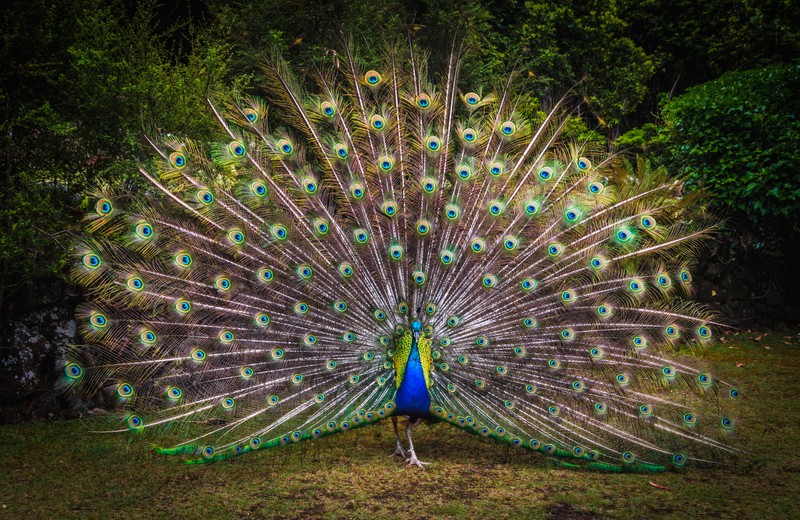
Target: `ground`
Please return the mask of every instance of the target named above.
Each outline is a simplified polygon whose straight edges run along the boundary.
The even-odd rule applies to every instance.
[[[800,334],[796,331],[729,334],[702,356],[712,362],[717,376],[737,383],[747,394],[744,411],[736,417],[742,439],[757,456],[759,464],[749,470],[690,468],[681,473],[647,474],[612,474],[555,468],[544,457],[470,435],[446,424],[415,429],[415,448],[422,459],[434,462],[426,471],[408,468],[398,459],[386,456],[395,449],[390,421],[314,441],[245,456],[230,462],[191,467],[153,453],[144,441],[127,436],[89,434],[85,422],[59,420],[0,426],[0,518],[187,518],[457,518],[481,515],[496,518],[783,518],[800,517],[796,504],[800,494],[800,409],[796,384],[800,369]]]

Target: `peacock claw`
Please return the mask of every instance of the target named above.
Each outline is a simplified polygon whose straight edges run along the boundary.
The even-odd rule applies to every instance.
[[[395,451],[391,454],[388,456],[391,458],[399,455],[402,459],[408,460],[409,456],[407,451],[405,450],[398,443],[398,445]]]
[[[423,470],[425,469],[425,465],[427,465],[431,464],[431,462],[427,462],[419,461],[414,454],[412,456],[406,459],[407,462],[409,466],[415,466]]]

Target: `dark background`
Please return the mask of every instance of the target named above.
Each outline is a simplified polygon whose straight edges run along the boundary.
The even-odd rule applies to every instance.
[[[694,271],[700,300],[716,308],[728,323],[745,329],[796,326],[800,317],[798,268],[800,196],[800,11],[789,0],[696,2],[692,0],[498,1],[443,1],[357,0],[330,2],[275,0],[228,2],[219,0],[123,1],[14,0],[5,2],[1,12],[0,89],[2,183],[0,187],[0,423],[63,413],[73,407],[55,392],[57,359],[67,343],[76,341],[73,309],[82,297],[66,276],[72,244],[94,188],[105,183],[140,189],[136,166],[142,160],[141,137],[150,132],[172,132],[210,140],[216,131],[204,99],[218,89],[260,93],[257,62],[262,53],[281,52],[297,71],[311,71],[332,61],[342,34],[349,34],[365,60],[376,60],[382,45],[410,38],[429,51],[434,76],[456,40],[470,48],[462,73],[463,88],[490,90],[515,71],[521,79],[516,88],[529,94],[530,102],[519,109],[535,119],[539,102],[546,104],[571,89],[581,106],[566,132],[578,139],[598,139],[623,150],[629,159],[643,158],[688,179],[687,188],[705,188],[712,210],[725,222]]]

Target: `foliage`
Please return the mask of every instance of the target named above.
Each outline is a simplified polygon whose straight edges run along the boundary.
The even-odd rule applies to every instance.
[[[691,88],[684,94],[665,103],[662,110],[663,126],[644,125],[625,134],[616,142],[618,146],[637,150],[660,159],[676,172],[686,174],[691,183],[706,186],[717,207],[747,214],[752,221],[767,223],[774,217],[797,217],[800,207],[800,173],[796,166],[800,160],[800,99],[796,96],[800,89],[800,65],[775,66],[725,74],[717,79]]]

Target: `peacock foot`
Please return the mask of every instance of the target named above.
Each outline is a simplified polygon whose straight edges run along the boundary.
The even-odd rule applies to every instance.
[[[431,462],[427,462],[419,461],[414,453],[412,452],[410,457],[406,459],[409,466],[415,466],[423,470],[425,469],[425,465],[427,465],[431,464]]]
[[[402,458],[407,460],[409,459],[409,455],[407,451],[398,443],[396,450],[391,454],[388,456],[391,458],[396,456],[400,456]]]

